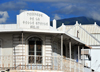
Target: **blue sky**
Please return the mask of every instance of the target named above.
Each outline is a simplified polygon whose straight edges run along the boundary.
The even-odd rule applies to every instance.
[[[100,0],[0,0],[0,23],[7,24],[12,23],[10,24],[16,23],[16,15],[18,15],[21,11],[26,10],[33,10],[40,11],[46,13],[49,17],[50,15],[50,18],[51,20],[56,19],[56,20],[61,19],[74,17],[83,16],[90,17],[97,20],[100,20]]]

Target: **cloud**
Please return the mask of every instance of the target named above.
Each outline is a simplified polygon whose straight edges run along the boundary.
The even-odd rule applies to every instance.
[[[54,19],[58,20],[62,18],[56,14],[54,15]]]
[[[23,1],[34,2],[64,2],[68,0],[20,0]]]
[[[72,4],[74,5],[71,4],[68,4],[65,6],[62,7],[64,8],[61,8],[55,11],[56,13],[63,14],[70,14],[81,15],[82,13],[82,15],[86,13],[87,11],[86,10],[88,9],[82,6],[77,7],[79,6],[77,5]],[[60,5],[60,4],[59,3],[59,5]],[[85,11],[85,12],[84,13],[84,11]]]
[[[100,16],[100,10],[99,7],[100,7],[100,0],[95,0],[95,1],[94,0],[18,0],[16,1],[14,0],[14,1],[6,2],[6,3],[2,3],[2,4],[0,4],[0,11],[22,10],[21,9],[25,9],[26,8],[26,9],[32,9],[28,7],[31,7],[33,8],[32,5],[30,6],[29,4],[34,4],[34,3],[40,6],[39,8],[41,8],[42,7],[42,11],[43,11],[43,9],[45,9],[44,11],[47,11],[53,14],[58,14],[54,16],[56,17],[57,19],[60,18],[58,15],[61,15],[62,14],[62,15],[65,15],[68,16],[68,15],[73,15],[73,16],[88,16],[88,17],[91,17],[98,20],[100,20],[99,16]],[[45,3],[45,8],[43,6],[41,6],[38,4]],[[49,7],[49,10],[46,8]],[[35,8],[38,8],[38,7],[35,7]],[[36,10],[39,10],[39,9],[36,9]],[[58,16],[58,18],[57,17]]]
[[[100,22],[100,13],[99,13],[95,11],[90,11],[92,12],[87,15],[87,16],[92,18],[96,20],[99,20]]]
[[[77,3],[75,3],[73,4],[73,3],[68,3],[66,4],[65,3],[63,4],[63,3],[53,4],[53,6],[55,6],[60,9],[55,10],[55,12],[57,14],[75,15],[75,16],[87,16],[87,17],[90,17],[96,19],[96,20],[100,20],[100,9],[99,9],[100,5],[98,5],[99,4],[94,2],[94,4],[90,4],[90,3],[88,4],[88,3],[79,3],[77,4]],[[100,1],[99,1],[100,2]],[[94,5],[95,4],[95,5]]]
[[[21,8],[20,13],[21,13],[25,11],[28,11],[26,10],[22,10]]]
[[[11,1],[9,2],[8,2],[0,4],[0,11],[6,11],[15,10],[19,10],[24,8],[28,5],[26,3],[21,1],[19,2],[20,1],[14,2],[15,1]]]
[[[0,19],[0,23],[5,23],[7,19],[8,17],[9,19],[9,16],[7,12],[8,11],[0,11],[0,17],[1,15]]]
[[[100,0],[94,0],[96,1],[92,0],[80,0],[82,1],[78,0],[20,0],[23,1],[31,2],[36,3],[34,2],[41,3],[45,3],[49,4],[47,3],[51,4],[48,6],[50,7],[54,8],[52,7],[56,8],[54,12],[54,14],[59,14],[57,15],[62,14],[68,15],[81,16],[86,16],[91,17],[97,19],[99,19],[100,21],[99,17],[100,15],[100,8],[99,10],[100,4]],[[98,17],[98,18],[96,18],[96,14]]]
[[[87,4],[96,3],[100,4],[98,2],[100,1],[98,0],[93,1],[95,0],[80,0],[82,1],[78,0],[19,0],[21,1],[34,2],[44,2],[42,3],[46,2],[50,3],[48,2],[55,3],[78,3],[76,4],[83,3],[89,3]]]

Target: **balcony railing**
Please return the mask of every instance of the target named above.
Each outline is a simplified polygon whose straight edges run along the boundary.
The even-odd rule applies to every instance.
[[[25,55],[23,56],[21,55],[16,55],[12,56],[0,56],[0,70],[4,70],[8,69],[13,70],[57,70],[62,71],[63,70],[65,72],[70,71],[70,68],[72,72],[74,71],[78,72],[77,71],[83,72],[83,65],[75,62],[74,60],[66,58],[62,58],[61,56],[39,56],[27,55],[29,56]]]
[[[65,58],[63,58],[63,64],[64,62],[63,67],[63,71],[66,72],[83,72],[84,71],[84,67],[83,64],[77,62],[73,59]]]

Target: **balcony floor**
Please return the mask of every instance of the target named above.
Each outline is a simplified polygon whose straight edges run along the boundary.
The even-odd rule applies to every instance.
[[[64,71],[52,70],[12,70],[9,72],[62,72]]]

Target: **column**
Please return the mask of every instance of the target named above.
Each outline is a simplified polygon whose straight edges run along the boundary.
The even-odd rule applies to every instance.
[[[84,47],[82,47],[82,51],[83,49],[82,54],[83,52],[82,56],[83,54],[83,72],[84,72]]]
[[[23,31],[22,33],[22,66],[23,64]],[[23,67],[22,68],[23,70]]]
[[[90,70],[91,68],[91,59],[90,61]],[[91,48],[90,50],[90,57],[91,55]]]
[[[71,72],[71,40],[69,43],[69,52],[70,54],[69,53],[70,57],[70,72]]]
[[[61,59],[62,57],[61,64],[61,69],[63,69],[63,35],[61,33]]]
[[[79,56],[80,52],[79,49],[80,51],[79,46],[78,44],[78,72],[80,72],[80,63],[79,65],[80,58],[80,54]]]

